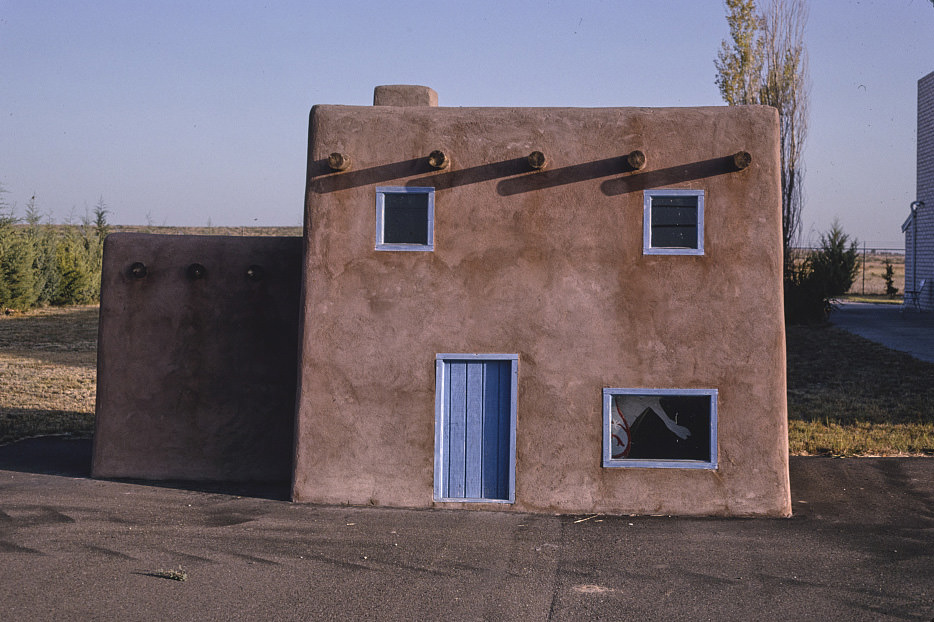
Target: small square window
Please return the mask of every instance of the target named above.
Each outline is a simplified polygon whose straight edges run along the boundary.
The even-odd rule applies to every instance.
[[[635,467],[717,469],[717,389],[631,389],[605,388],[603,392],[603,467]]]
[[[434,189],[427,187],[376,187],[377,226],[376,239],[376,250],[433,251],[434,195]]]
[[[704,250],[704,190],[683,190],[673,189],[644,191],[644,254],[693,255],[704,255]]]

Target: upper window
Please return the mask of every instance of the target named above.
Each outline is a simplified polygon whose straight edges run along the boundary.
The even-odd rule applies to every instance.
[[[695,255],[704,255],[704,227],[704,190],[691,190],[671,189],[669,190],[648,190],[644,192],[644,254]]]
[[[717,389],[639,389],[605,388],[603,392],[603,467],[637,467],[717,469]]]
[[[377,228],[376,235],[376,250],[433,251],[434,188],[424,187],[376,187]]]

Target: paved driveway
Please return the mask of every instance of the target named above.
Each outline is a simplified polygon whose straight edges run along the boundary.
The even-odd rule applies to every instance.
[[[831,324],[895,350],[906,352],[921,360],[934,362],[934,313],[926,312],[907,311],[903,313],[901,305],[844,302],[839,304],[830,317]]]
[[[38,439],[0,448],[0,620],[717,620],[932,620],[934,611],[934,459],[791,458],[793,519],[750,519],[534,515],[478,511],[439,511],[305,505],[220,489],[190,489],[88,479],[89,442]],[[185,583],[159,577],[157,572],[182,567],[189,575]]]

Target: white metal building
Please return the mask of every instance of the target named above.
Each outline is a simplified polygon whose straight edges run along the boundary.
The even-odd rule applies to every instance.
[[[934,310],[934,71],[918,80],[917,158],[917,182],[916,199],[911,205],[911,212],[901,227],[905,237],[905,304],[923,310]]]

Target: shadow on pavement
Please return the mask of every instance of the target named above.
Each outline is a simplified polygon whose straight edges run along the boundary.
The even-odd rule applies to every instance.
[[[0,469],[12,471],[73,477],[90,477],[92,449],[92,440],[83,438],[79,439],[53,436],[26,439],[0,447]]]
[[[93,439],[59,436],[30,438],[0,447],[0,470],[77,478],[91,478]],[[207,482],[168,480],[161,481],[122,478],[111,480],[144,485],[190,491],[222,494],[278,500],[290,500],[290,482]]]

